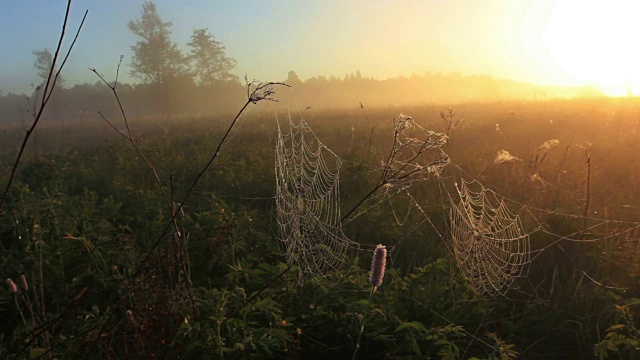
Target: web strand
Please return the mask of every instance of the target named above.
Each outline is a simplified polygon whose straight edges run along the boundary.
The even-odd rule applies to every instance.
[[[339,170],[342,163],[341,159],[320,141],[303,118],[296,123],[288,116],[290,131],[284,134],[278,123],[278,137],[275,168],[276,178],[276,215],[278,226],[280,248],[288,266],[299,268],[300,277],[313,276],[323,276],[330,272],[340,269],[345,261],[348,249],[356,245],[342,232],[339,189]]]

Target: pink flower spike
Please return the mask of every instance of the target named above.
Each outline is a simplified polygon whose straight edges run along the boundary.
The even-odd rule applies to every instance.
[[[386,261],[387,251],[384,245],[379,244],[374,251],[372,261],[370,280],[371,285],[376,288],[382,284],[386,268]]]
[[[7,281],[6,282],[9,287],[9,289],[11,292],[12,293],[17,293],[18,290],[16,284],[9,278],[5,280]]]

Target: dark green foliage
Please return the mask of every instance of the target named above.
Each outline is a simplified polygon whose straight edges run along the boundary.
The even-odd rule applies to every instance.
[[[438,230],[433,229],[418,210],[409,212],[405,225],[399,225],[386,201],[374,206],[343,228],[350,238],[369,245],[386,244],[390,250],[384,284],[372,293],[368,274],[371,252],[352,252],[345,270],[324,277],[297,279],[298,271],[282,264],[274,222],[274,121],[270,115],[257,115],[232,138],[213,167],[205,175],[177,220],[184,235],[181,241],[171,234],[163,237],[157,250],[145,259],[170,217],[166,204],[149,171],[130,148],[116,136],[89,146],[61,149],[46,142],[48,131],[41,131],[41,156],[30,154],[21,167],[4,212],[0,216],[0,274],[18,284],[18,293],[0,290],[0,358],[40,357],[79,358],[273,358],[306,359],[349,358],[375,359],[460,358],[509,359],[520,356],[524,358],[638,356],[636,258],[623,235],[591,243],[566,243],[546,249],[534,262],[526,278],[519,279],[506,299],[477,297],[455,267],[448,245],[446,217],[450,206],[437,181],[418,182],[409,190]],[[465,116],[477,118],[472,130],[457,129],[450,149],[457,164],[481,173],[486,185],[527,204],[580,214],[581,195],[542,187],[529,179],[533,167],[549,181],[562,161],[564,149],[550,149],[544,162],[503,164],[485,170],[502,145],[476,139],[496,137],[494,114],[500,110],[487,107]],[[378,182],[378,165],[390,145],[388,109],[370,114],[374,125],[371,153],[367,154],[372,125],[353,115],[313,115],[309,121],[321,139],[345,160],[341,173],[342,211],[351,207]],[[183,124],[142,125],[139,145],[155,166],[172,199],[181,199],[220,138],[225,122],[211,119]],[[562,189],[584,185],[583,158],[569,151],[557,186]],[[583,219],[538,213],[537,217],[552,233],[571,234],[584,228]],[[621,168],[614,160],[594,167],[593,181],[610,190],[612,199],[638,197],[637,189],[620,182],[616,186],[627,195],[613,193],[599,167]],[[503,147],[522,157],[523,130],[502,125],[514,137]],[[436,110],[414,109],[425,114],[425,126],[441,131]],[[532,238],[533,248],[543,248],[558,238],[538,232]],[[405,196],[392,199],[402,220],[410,206]],[[609,205],[610,216],[637,222],[626,210]],[[0,160],[0,173],[5,181],[12,154],[4,154]],[[599,238],[616,228],[581,233],[584,240]],[[603,209],[602,191],[594,186],[594,209]],[[623,284],[627,291],[596,284],[587,275],[605,284]],[[545,135],[567,141],[563,132]],[[20,283],[21,274],[28,280],[28,291]],[[531,141],[537,145],[546,139],[541,137]]]

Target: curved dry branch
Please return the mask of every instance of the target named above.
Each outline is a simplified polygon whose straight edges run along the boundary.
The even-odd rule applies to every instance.
[[[50,99],[55,87],[55,84],[72,50],[81,31],[89,11],[85,12],[81,22],[75,34],[75,36],[58,70],[55,70],[55,65],[60,55],[60,52],[65,35],[72,1],[68,0],[62,28],[58,43],[52,62],[44,89],[41,102],[33,123],[26,133],[13,166],[6,186],[0,201],[0,213],[3,212],[5,203],[26,146],[31,136],[39,123],[47,104]]]

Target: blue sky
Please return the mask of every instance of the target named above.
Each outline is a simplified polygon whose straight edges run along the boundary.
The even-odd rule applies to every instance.
[[[184,51],[194,28],[207,28],[227,47],[227,54],[237,60],[235,74],[268,81],[285,79],[289,70],[295,70],[302,79],[320,75],[341,77],[359,69],[363,75],[383,78],[427,72],[459,72],[463,74],[486,74],[545,84],[569,84],[575,82],[570,69],[578,61],[584,69],[581,75],[595,73],[583,59],[574,57],[582,51],[592,51],[596,45],[589,41],[575,42],[582,32],[581,26],[592,28],[593,17],[601,17],[603,2],[568,0],[324,0],[183,0],[155,0],[157,8],[162,20],[173,22],[173,39]],[[144,0],[74,0],[72,8],[69,36],[78,25],[85,9],[90,11],[87,20],[64,74],[68,85],[98,80],[86,69],[95,68],[110,78],[114,75],[119,56],[124,54],[123,81],[129,81],[130,48],[138,39],[127,29],[127,22],[139,17]],[[55,47],[66,5],[65,0],[3,0],[0,9],[0,90],[26,93],[38,79],[33,68],[33,50]],[[623,7],[618,13],[633,13],[625,1],[611,0]],[[625,40],[620,42],[620,49],[630,48]],[[608,45],[611,36],[602,36],[602,42]],[[582,44],[584,48],[570,48],[573,43]],[[603,69],[612,67],[604,63],[599,65]],[[597,28],[609,28],[600,22]],[[616,18],[610,18],[608,23],[616,23]]]
[[[446,67],[414,56],[403,40],[380,36],[382,30],[397,23],[396,32],[414,25],[415,14],[402,14],[408,9],[387,1],[355,1],[329,0],[317,1],[283,0],[222,1],[192,0],[185,1],[157,0],[156,5],[162,20],[173,22],[173,40],[184,49],[194,28],[207,27],[227,48],[227,54],[238,61],[235,73],[265,80],[285,80],[288,70],[296,70],[302,79],[322,74],[341,76],[360,69],[365,76],[387,77],[410,71],[423,72],[427,70],[456,70],[454,66]],[[127,29],[127,22],[139,17],[144,0],[113,1],[75,0],[72,7],[70,29],[76,29],[85,10],[89,10],[87,21],[64,73],[68,84],[97,81],[86,68],[94,67],[104,74],[113,75],[119,56],[124,54],[123,80],[128,82],[129,64],[132,54],[130,48],[138,39]],[[66,0],[4,0],[0,8],[0,39],[0,47],[5,50],[0,53],[0,90],[17,92],[30,91],[30,85],[38,80],[33,69],[33,50],[55,47],[64,13]],[[413,3],[424,13],[421,17],[435,28],[447,11],[443,4],[448,1],[399,1],[395,4]],[[441,45],[433,41],[429,47],[436,49]],[[413,69],[404,69],[412,64]]]

